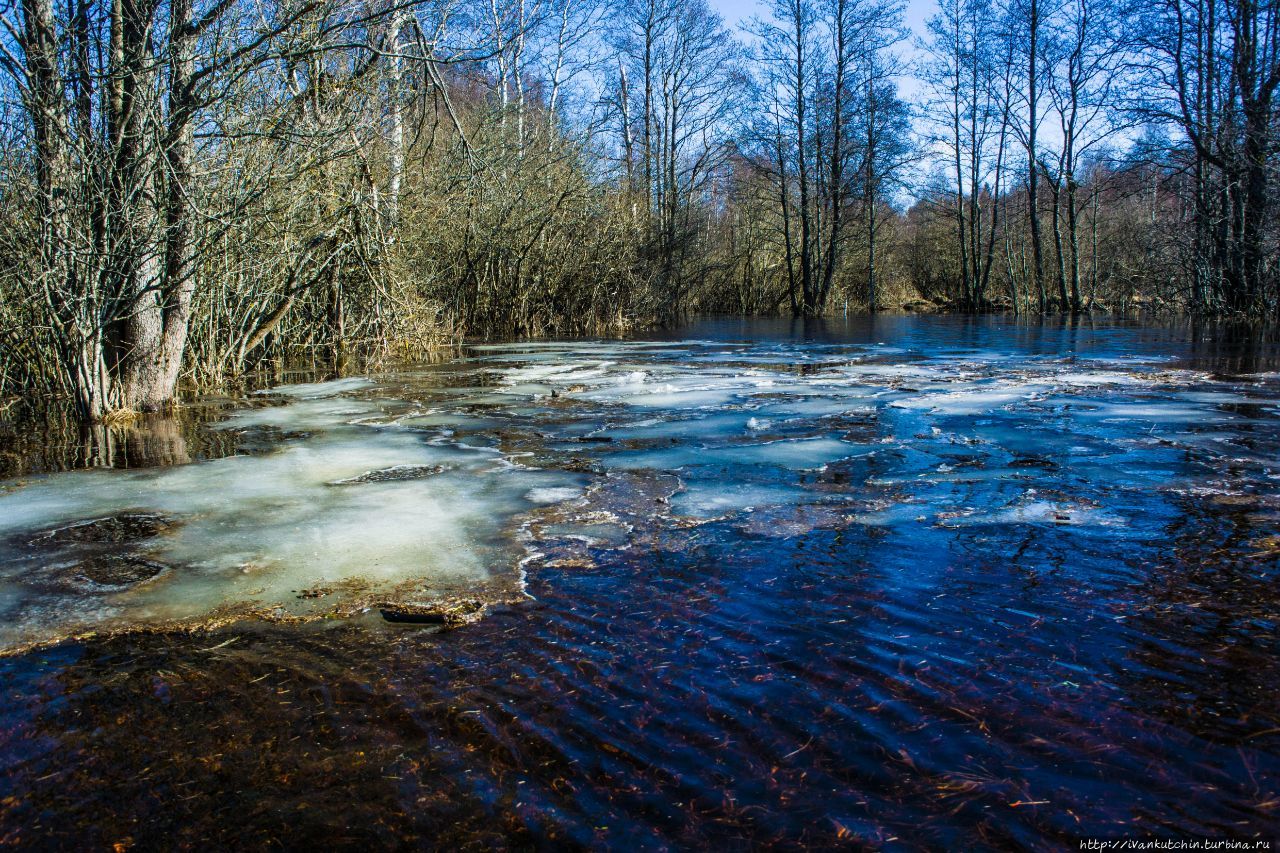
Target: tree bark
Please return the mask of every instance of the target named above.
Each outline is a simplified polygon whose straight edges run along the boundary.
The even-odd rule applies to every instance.
[[[195,63],[194,52],[196,33],[191,18],[191,0],[171,0],[168,123],[160,142],[166,167],[163,207],[163,229],[159,245],[148,253],[141,266],[145,271],[158,267],[156,281],[145,280],[126,326],[128,334],[124,376],[124,401],[128,407],[143,411],[154,411],[171,404],[175,398],[190,319],[191,302],[196,286],[195,244],[193,222],[195,212],[190,195],[194,190],[193,161],[194,157]]]
[[[1033,275],[1040,298],[1040,311],[1045,311],[1042,234],[1039,213],[1038,189],[1039,171],[1037,142],[1038,108],[1038,65],[1040,26],[1039,0],[1028,0],[1028,74],[1027,78],[1028,122],[1026,149],[1028,161],[1028,209],[1033,261]]]

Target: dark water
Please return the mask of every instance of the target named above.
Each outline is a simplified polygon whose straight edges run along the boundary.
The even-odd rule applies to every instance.
[[[454,425],[405,427],[491,446],[527,466],[571,471],[588,485],[584,495],[522,515],[530,600],[454,632],[393,628],[369,618],[295,627],[245,623],[218,630],[81,641],[0,659],[0,843],[37,848],[492,847],[1073,849],[1081,836],[1280,838],[1280,363],[1273,342],[1227,331],[1132,325],[1019,324],[998,318],[885,317],[815,325],[716,321],[681,330],[649,345],[597,341],[477,349],[461,362],[382,375],[362,398],[412,400]]]

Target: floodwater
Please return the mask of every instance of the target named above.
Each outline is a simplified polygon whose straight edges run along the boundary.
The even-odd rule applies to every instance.
[[[140,423],[114,447],[66,454],[60,463],[15,441],[0,489],[0,844],[44,849],[351,846],[426,848],[671,848],[1076,849],[1079,837],[1280,838],[1280,353],[1266,338],[1190,327],[952,317],[887,316],[812,323],[710,321],[642,340],[474,344],[457,359],[328,381],[299,381],[245,398],[200,400],[198,424]],[[386,622],[380,613],[465,600],[484,617],[456,627]],[[60,471],[68,459],[114,463],[114,468]]]

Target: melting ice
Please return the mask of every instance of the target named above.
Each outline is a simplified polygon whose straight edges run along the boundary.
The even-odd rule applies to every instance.
[[[378,400],[328,396],[365,386],[347,381],[328,388],[319,385],[285,388],[289,397],[314,396],[318,399],[245,410],[220,425],[229,430],[263,425],[312,432],[265,455],[235,456],[171,468],[131,471],[82,471],[49,476],[0,494],[0,644],[37,641],[64,634],[148,624],[192,622],[241,606],[280,616],[312,614],[340,606],[354,597],[368,598],[395,593],[401,600],[459,591],[510,573],[514,558],[504,530],[511,517],[545,499],[577,492],[578,475],[503,465],[496,451],[443,440],[437,433],[360,422],[384,411]],[[164,529],[104,537],[65,534],[68,526],[150,513],[165,519]],[[136,583],[111,583],[101,565],[124,565],[139,560],[159,569]]]
[[[277,388],[226,418],[216,429],[266,436],[271,450],[162,469],[74,472],[9,484],[0,495],[0,645],[131,626],[197,622],[238,607],[269,615],[317,615],[386,596],[411,601],[519,576],[519,567],[555,550],[536,538],[572,540],[586,566],[591,547],[621,547],[644,518],[685,528],[728,521],[746,536],[793,536],[818,526],[934,525],[977,537],[993,526],[1033,525],[1061,536],[1122,535],[1143,510],[1123,495],[1224,486],[1216,478],[1224,459],[1232,459],[1239,489],[1277,481],[1280,465],[1259,449],[1238,446],[1236,429],[1273,422],[1280,390],[1273,376],[1228,383],[1147,358],[1059,358],[1004,352],[927,353],[896,346],[684,341],[482,345],[451,365]],[[626,510],[607,501],[629,494]]]

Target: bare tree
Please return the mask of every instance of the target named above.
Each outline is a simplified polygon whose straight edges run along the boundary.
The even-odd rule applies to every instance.
[[[1046,170],[1053,197],[1053,215],[1059,291],[1067,294],[1066,307],[1078,312],[1084,308],[1081,281],[1080,219],[1084,202],[1079,195],[1081,164],[1096,154],[1105,143],[1125,127],[1114,91],[1121,78],[1120,46],[1113,36],[1120,24],[1115,7],[1106,0],[1074,0],[1064,6],[1053,26],[1046,51],[1045,83],[1051,110],[1058,118],[1059,146],[1055,167]],[[1060,220],[1065,216],[1066,224],[1065,246]]]
[[[930,40],[925,44],[927,59],[925,75],[941,106],[931,117],[935,127],[934,145],[946,152],[952,179],[951,205],[958,250],[961,305],[980,309],[986,300],[993,264],[1002,205],[995,203],[1004,187],[1012,119],[1013,79],[1013,42],[1002,29],[997,10],[983,0],[946,0],[937,16],[929,21]]]
[[[1195,299],[1200,305],[1235,312],[1267,312],[1277,304],[1275,254],[1267,235],[1274,219],[1274,174],[1279,142],[1276,95],[1280,82],[1280,9],[1273,3],[1250,0],[1169,0],[1143,9],[1131,8],[1131,60],[1150,94],[1136,106],[1144,117],[1177,128],[1188,149],[1194,177]]]

